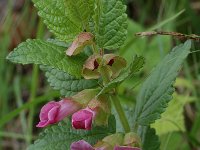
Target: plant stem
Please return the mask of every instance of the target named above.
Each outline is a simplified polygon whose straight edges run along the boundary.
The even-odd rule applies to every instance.
[[[120,102],[117,96],[113,96],[115,97],[112,97],[112,101],[117,112],[121,123],[123,127],[125,132],[127,133],[130,132],[130,127],[127,119],[125,115],[124,111]]]
[[[0,137],[4,137],[17,139],[26,140],[26,135],[22,134],[15,133],[11,132],[6,132],[0,131]],[[28,135],[27,134],[27,136],[28,136]]]

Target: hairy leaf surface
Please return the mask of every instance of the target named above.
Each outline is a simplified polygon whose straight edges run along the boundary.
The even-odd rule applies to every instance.
[[[42,70],[43,70],[46,72],[45,75],[47,77],[48,81],[53,88],[57,90],[60,90],[61,95],[67,97],[68,97],[72,96],[81,91],[85,89],[95,88],[98,84],[98,81],[96,80],[88,80],[81,78],[82,79],[76,78],[76,77],[69,74],[60,70],[50,67],[45,66],[41,66]]]
[[[93,10],[93,4],[94,4],[93,0],[75,0],[77,1],[69,0],[32,0],[39,11],[39,16],[41,16],[44,20],[44,22],[50,30],[53,33],[60,39],[66,41],[72,41],[78,33],[82,32],[85,28],[89,18],[91,17],[91,14]]]
[[[147,78],[142,87],[137,98],[137,101],[134,116],[135,124],[144,125],[148,125],[152,123],[157,119],[160,118],[161,113],[163,113],[168,104],[168,102],[172,99],[172,95],[174,91],[173,84],[177,76],[181,66],[183,62],[189,53],[191,51],[189,51],[191,47],[191,41],[187,41],[183,44],[181,44],[173,49],[171,53],[167,55],[153,71],[149,77]]]
[[[36,64],[40,64],[50,66],[61,70],[77,77],[80,77],[81,75],[82,64],[83,64],[86,58],[85,55],[78,55],[73,57],[69,57],[65,55],[65,51],[66,49],[65,47],[56,45],[52,43],[40,40],[26,40],[28,41],[22,43],[16,48],[8,55],[7,59],[15,63],[28,64],[32,64],[32,63]]]
[[[89,20],[92,16],[92,15],[94,12],[94,4],[95,0],[75,0],[77,1],[71,0],[65,0],[66,2],[67,11],[69,11],[69,18],[73,21],[77,23],[81,23],[81,25],[83,29],[87,29],[89,26]]]
[[[114,116],[110,117],[108,126],[106,128],[105,126],[101,127],[94,127],[92,130],[88,131],[82,130],[78,130],[72,129],[70,120],[64,121],[60,123],[57,125],[55,125],[44,130],[40,136],[38,140],[36,140],[34,144],[29,147],[28,150],[70,150],[70,146],[72,142],[78,141],[80,140],[84,140],[90,143],[90,144],[94,144],[99,140],[103,139],[107,135],[115,133],[116,128],[115,121]]]
[[[138,130],[138,134],[140,135],[142,142],[142,150],[160,150],[160,143],[159,138],[156,134],[155,129],[151,128],[148,126],[139,126]]]
[[[123,4],[121,0],[97,0],[97,8],[96,8],[94,17],[95,23],[95,32],[97,44],[98,44],[100,48],[115,49],[120,47],[124,42],[126,38],[127,30],[127,16],[125,12],[126,10],[126,6],[124,5]]]

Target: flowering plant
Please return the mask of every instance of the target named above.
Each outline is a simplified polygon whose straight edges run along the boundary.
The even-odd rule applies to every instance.
[[[62,98],[58,101],[53,100],[44,105],[41,109],[37,126],[41,128],[47,127],[34,144],[30,145],[29,150],[63,150],[67,149],[76,150],[141,150],[159,150],[159,140],[154,130],[150,125],[158,119],[164,111],[172,97],[174,91],[173,84],[180,68],[184,60],[189,53],[191,45],[191,41],[187,41],[174,48],[155,68],[150,75],[144,82],[138,94],[136,104],[131,107],[131,111],[126,111],[119,96],[117,87],[127,80],[136,76],[141,70],[146,61],[144,57],[135,55],[131,63],[121,56],[116,54],[117,50],[123,45],[126,39],[127,29],[127,22],[126,7],[121,0],[79,0],[75,1],[71,0],[33,0],[35,6],[38,10],[41,17],[51,32],[55,35],[56,39],[43,40],[37,39],[30,39],[22,43],[9,54],[7,59],[15,63],[40,65],[41,69],[45,72],[51,86],[55,89],[60,91]]]

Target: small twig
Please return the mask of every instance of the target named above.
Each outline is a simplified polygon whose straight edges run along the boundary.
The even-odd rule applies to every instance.
[[[139,36],[146,36],[161,35],[168,35],[172,36],[181,40],[186,40],[190,39],[196,41],[200,42],[198,41],[200,41],[200,36],[193,34],[191,34],[189,35],[176,32],[172,32],[160,31],[151,31],[147,32],[139,32],[134,35]]]

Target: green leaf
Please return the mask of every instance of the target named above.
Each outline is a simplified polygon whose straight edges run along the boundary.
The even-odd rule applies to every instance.
[[[10,53],[7,57],[7,59],[11,61],[11,62],[25,64],[32,64],[32,63],[36,64],[40,64],[50,66],[61,70],[77,77],[80,77],[81,75],[82,64],[83,64],[86,58],[85,55],[79,55],[71,57],[65,55],[66,48],[62,46],[56,45],[52,43],[40,40],[26,40],[28,41],[22,43]]]
[[[36,142],[27,149],[30,150],[69,150],[70,148],[71,143],[76,141],[83,140],[87,141],[88,142],[93,145],[94,144],[98,141],[102,139],[110,134],[114,134],[116,129],[115,128],[115,120],[113,116],[111,117],[110,117],[108,126],[97,127],[93,127],[93,129],[89,131],[82,130],[78,130],[72,129],[70,120],[64,121],[60,123],[57,125],[55,125],[44,130],[44,132],[40,135],[39,139],[35,141]]]
[[[95,11],[94,19],[95,23],[95,33],[96,41],[98,45],[100,48],[113,49],[119,48],[124,42],[126,38],[128,22],[127,24],[127,16],[125,12],[126,10],[126,6],[120,1],[122,0],[96,0],[97,2],[97,7]]]
[[[179,131],[185,132],[185,127],[184,112],[184,108],[185,104],[192,102],[196,99],[193,97],[188,96],[184,95],[179,95],[176,93],[175,92],[173,96],[174,98],[169,103],[169,105],[165,112],[161,115],[161,119],[157,120],[156,121],[155,123],[151,125],[151,127],[156,129],[157,134],[160,135],[166,134],[170,132]]]
[[[66,5],[68,12],[69,10],[69,18],[73,21],[77,23],[81,23],[81,24],[84,30],[85,29],[88,27],[89,27],[89,19],[93,16],[91,16],[94,12],[94,6],[95,0],[75,0],[77,1],[71,0],[66,0],[65,3],[66,1]]]
[[[138,134],[140,135],[142,142],[142,150],[160,150],[160,144],[159,137],[156,135],[155,130],[156,129],[151,128],[148,126],[139,126],[138,130]]]
[[[67,9],[67,5],[66,0],[33,0],[33,1],[35,5],[34,5],[39,11],[39,16],[41,16],[44,20],[44,22],[50,30],[53,33],[60,39],[66,41],[72,41],[76,35],[82,31],[83,31],[82,27],[81,22],[73,22],[75,21],[71,19],[70,13]]]
[[[59,39],[55,39],[49,38],[51,39],[47,39],[47,42],[49,42],[56,45],[63,47],[65,47],[67,49],[71,44],[72,43],[68,43],[58,40]]]
[[[134,60],[133,61],[128,67],[129,68],[125,69],[126,70],[122,72],[118,77],[114,79],[110,82],[104,86],[98,95],[100,95],[104,93],[109,91],[110,89],[114,88],[122,82],[131,76],[139,71],[140,71],[140,70],[143,66],[145,62],[143,57],[141,56],[135,56]]]
[[[45,75],[47,77],[48,81],[52,87],[56,90],[60,90],[61,95],[67,97],[68,97],[72,96],[81,91],[85,89],[88,89],[97,87],[98,83],[98,81],[96,80],[88,80],[81,78],[82,79],[76,78],[76,77],[69,74],[60,70],[51,67],[45,66],[41,66],[41,69],[45,71],[46,72]]]
[[[142,87],[137,98],[137,101],[134,116],[135,120],[134,124],[144,125],[148,125],[152,123],[157,119],[160,118],[160,114],[164,112],[166,107],[167,107],[168,102],[172,99],[172,95],[174,91],[173,84],[183,62],[189,53],[191,51],[189,51],[191,47],[191,41],[187,41],[183,44],[181,44],[173,49],[171,53],[167,55],[153,71],[149,77],[147,78]]]

